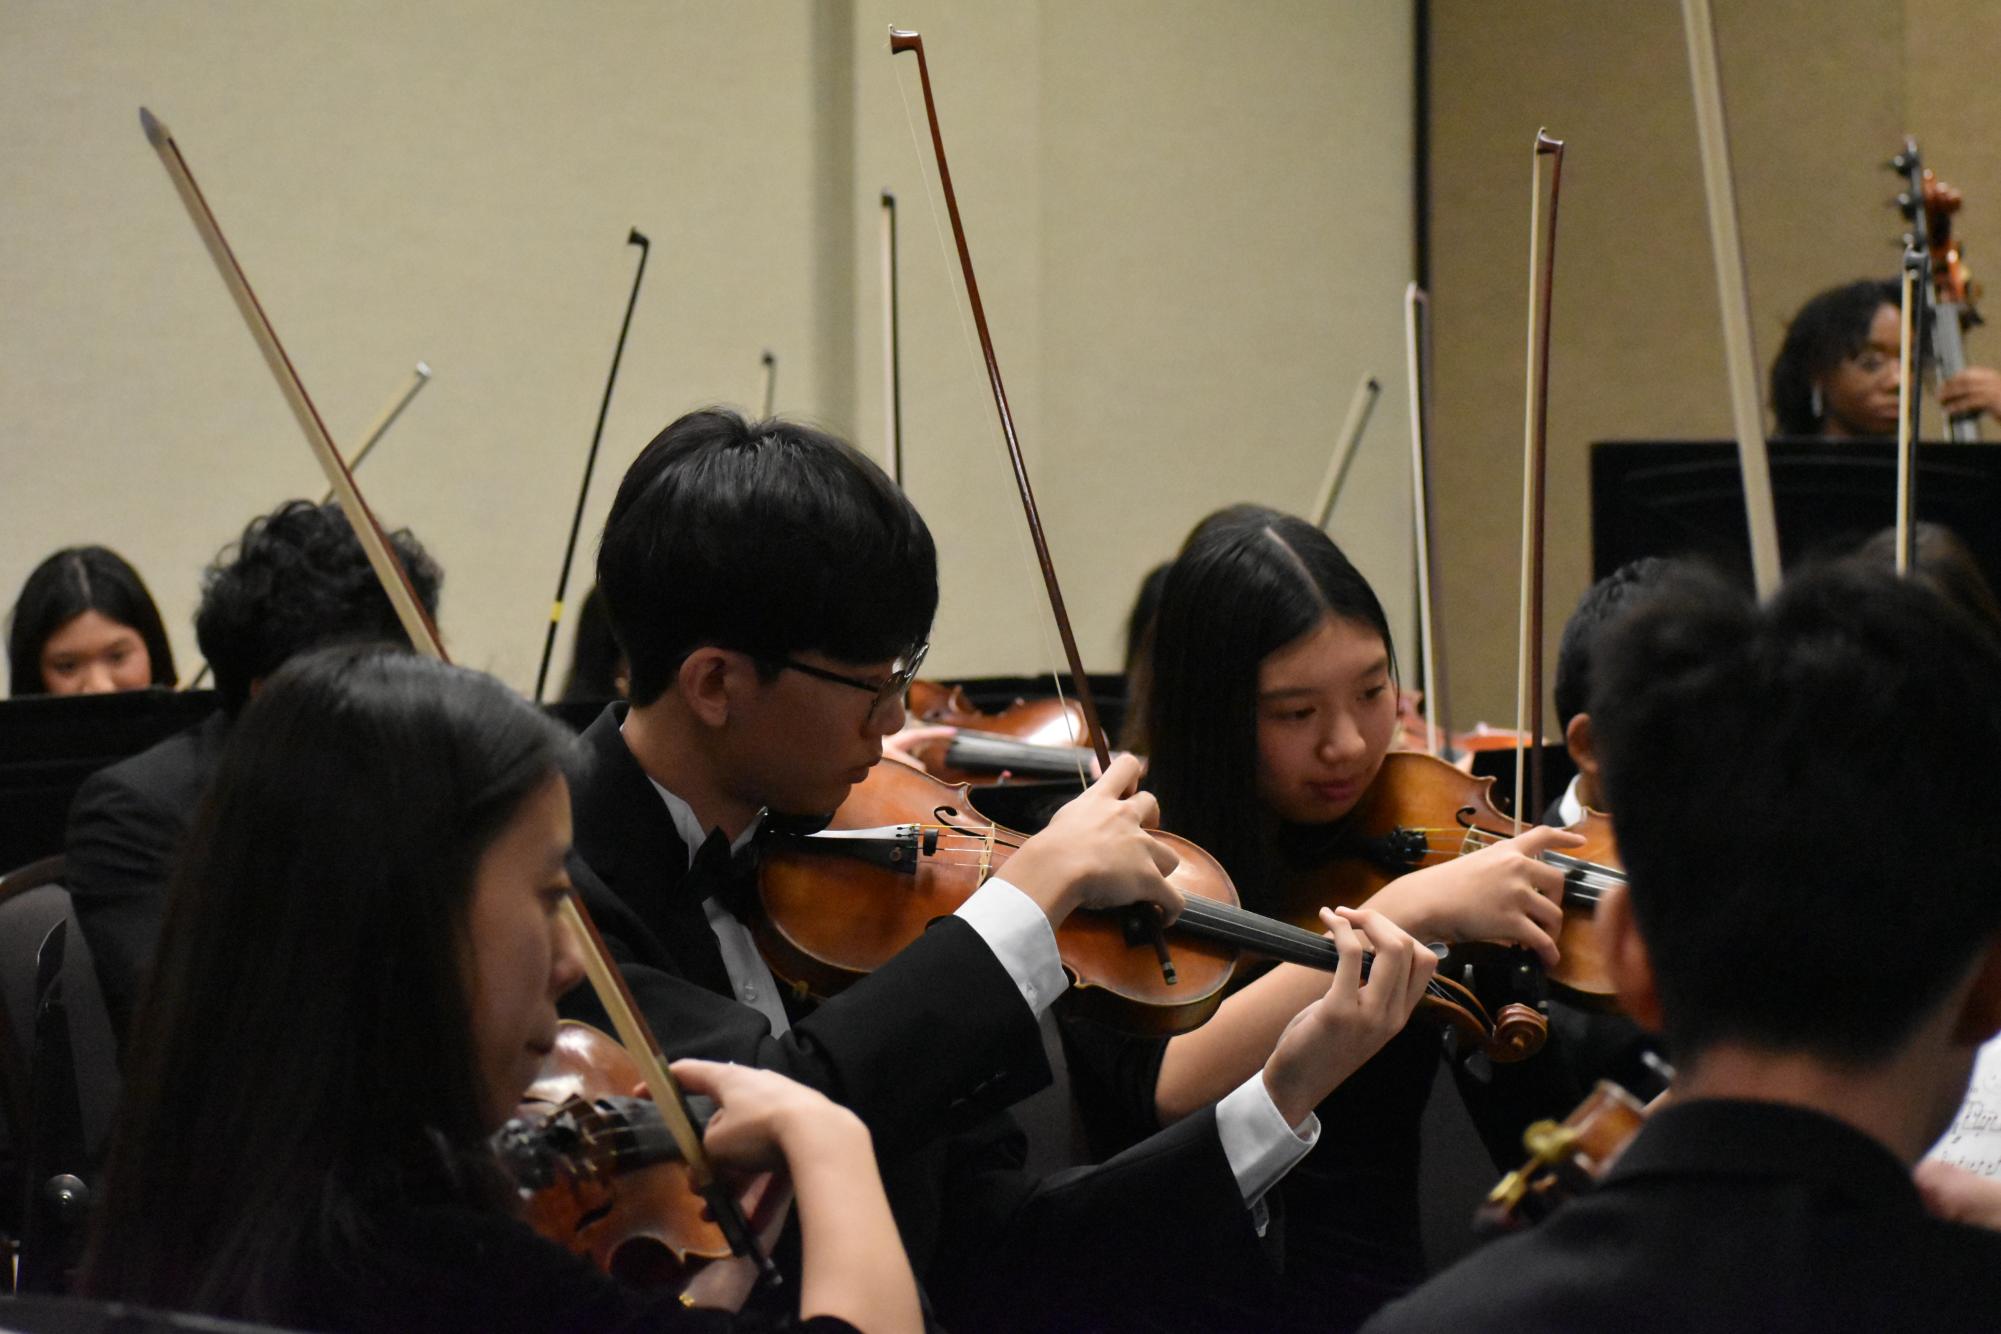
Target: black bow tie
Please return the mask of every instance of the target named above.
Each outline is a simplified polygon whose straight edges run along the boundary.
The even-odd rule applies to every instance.
[[[714,899],[739,921],[748,923],[758,908],[757,860],[754,841],[739,852],[732,853],[729,840],[719,828],[712,830],[696,853],[685,882],[687,893],[700,900]]]

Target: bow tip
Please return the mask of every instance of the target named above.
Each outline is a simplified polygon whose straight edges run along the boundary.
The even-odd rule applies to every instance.
[[[163,147],[172,137],[165,124],[143,106],[139,110],[140,123],[149,142],[156,148]]]
[[[922,39],[917,31],[899,28],[893,24],[889,26],[890,47],[892,54],[920,48]]]

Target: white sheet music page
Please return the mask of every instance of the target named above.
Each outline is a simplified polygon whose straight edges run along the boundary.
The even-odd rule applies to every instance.
[[[1927,1158],[1941,1159],[1987,1177],[2001,1177],[2001,1037],[1989,1041],[1979,1053],[1965,1100],[1945,1133],[1927,1154]]]

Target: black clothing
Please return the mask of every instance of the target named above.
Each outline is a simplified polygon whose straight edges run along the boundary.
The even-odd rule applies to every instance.
[[[686,1309],[673,1292],[645,1296],[615,1281],[513,1219],[460,1205],[417,1206],[389,1220],[374,1249],[378,1259],[359,1273],[329,1273],[309,1279],[299,1307],[302,1327],[332,1334],[459,1334],[638,1334],[654,1331],[694,1334],[770,1327],[755,1315],[739,1318],[723,1311]],[[842,1320],[822,1316],[797,1326],[801,1334],[852,1334],[854,1327]]]
[[[162,924],[167,892],[178,855],[189,833],[228,734],[230,716],[219,711],[202,722],[91,776],[79,789],[71,807],[66,835],[65,880],[77,919],[89,943],[115,1035],[122,1047],[141,985],[150,966]]]
[[[1825,1115],[1774,1103],[1703,1100],[1667,1106],[1654,1116],[1596,1189],[1562,1206],[1536,1229],[1489,1245],[1383,1312],[1367,1328],[1370,1334],[1435,1331],[1748,1331],[1992,1330],[2001,1304],[2001,1233],[1938,1220],[1925,1212],[1906,1168],[1877,1142]]]
[[[571,779],[576,855],[571,869],[595,920],[670,1056],[701,1055],[770,1067],[817,1088],[855,1111],[873,1131],[886,1189],[910,1259],[943,1324],[955,1331],[1147,1327],[1190,1288],[1251,1289],[1269,1280],[1270,1265],[1216,1131],[1213,1111],[1193,1118],[1101,1165],[1037,1178],[1022,1170],[1026,1147],[1018,1126],[998,1111],[1048,1082],[1049,1072],[1036,1021],[1010,976],[978,933],[959,918],[943,918],[881,969],[815,1009],[787,997],[792,1030],[775,1038],[763,1014],[737,1001],[701,902],[705,894],[667,808],[619,734],[626,706],[614,705],[584,733]],[[595,1004],[573,992],[565,1011],[590,1018]]]
[[[1440,1060],[1441,1039],[1438,1027],[1417,1018],[1315,1108],[1322,1127],[1318,1143],[1272,1193],[1284,1203],[1283,1277],[1245,1302],[1218,1300],[1205,1314],[1205,1328],[1321,1331],[1353,1329],[1385,1302],[1415,1287],[1426,1275],[1419,1212],[1420,1133]],[[1065,1021],[1063,1031],[1073,1084],[1096,1153],[1110,1152],[1157,1125],[1154,1093],[1166,1040],[1119,1035],[1087,1021]]]

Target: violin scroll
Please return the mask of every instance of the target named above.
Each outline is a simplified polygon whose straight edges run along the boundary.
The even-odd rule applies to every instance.
[[[1495,1186],[1476,1214],[1476,1228],[1484,1233],[1515,1231],[1541,1220],[1560,1204],[1596,1184],[1639,1131],[1651,1109],[1623,1087],[1601,1079],[1589,1097],[1560,1123],[1548,1120],[1535,1122],[1523,1134],[1529,1160]]]
[[[1512,1002],[1502,1008],[1495,1020],[1492,1035],[1484,1049],[1489,1058],[1497,1063],[1510,1063],[1523,1060],[1539,1052],[1548,1038],[1548,1016],[1524,1002]]]

